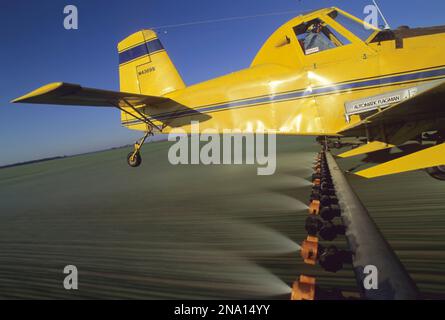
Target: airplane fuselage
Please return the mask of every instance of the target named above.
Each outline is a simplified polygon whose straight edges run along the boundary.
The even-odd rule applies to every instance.
[[[347,102],[404,88],[409,88],[430,81],[445,79],[445,28],[428,28],[396,31],[392,36],[382,33],[376,38],[377,32],[367,41],[363,41],[341,25],[329,20],[329,8],[312,14],[294,18],[282,26],[267,40],[249,68],[165,94],[165,96],[189,108],[209,116],[209,119],[200,123],[200,130],[212,128],[220,132],[227,128],[235,128],[245,131],[255,131],[270,130],[280,134],[311,135],[335,135],[346,126],[360,121],[360,115],[345,117],[345,106]],[[308,55],[301,46],[295,31],[296,26],[316,18],[322,19],[346,39],[347,44],[328,50]],[[160,111],[147,108],[147,114],[159,113],[169,125],[162,131],[167,133],[173,128],[179,126],[188,131],[195,114],[184,112],[176,113],[173,107]],[[146,125],[123,113],[122,123],[131,129],[146,130]]]

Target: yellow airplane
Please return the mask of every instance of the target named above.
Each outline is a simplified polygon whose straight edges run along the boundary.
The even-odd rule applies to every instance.
[[[340,137],[361,137],[367,142],[358,147],[339,156],[346,157],[372,153],[403,145],[409,141],[419,141],[417,151],[355,173],[368,178],[426,168],[430,175],[445,181],[445,109],[442,105],[445,95],[445,27],[415,28],[402,27],[396,30],[380,30],[337,8],[333,7],[315,11],[293,18],[275,31],[260,49],[249,68],[187,87],[154,31],[144,30],[134,33],[118,44],[119,60],[120,92],[92,89],[66,83],[49,84],[13,101],[27,103],[111,107],[121,110],[122,125],[130,129],[144,131],[144,137],[135,144],[134,151],[128,155],[129,166],[138,166],[141,162],[140,150],[146,138],[154,133],[167,133],[178,126],[190,133],[192,121],[199,121],[201,131],[211,128],[221,132],[225,129],[239,129],[245,132],[273,131],[278,134]]]

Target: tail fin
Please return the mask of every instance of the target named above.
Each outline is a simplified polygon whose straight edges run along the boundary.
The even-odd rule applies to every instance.
[[[185,88],[184,82],[178,72],[162,45],[155,32],[151,30],[142,30],[131,35],[118,44],[119,62],[120,90],[125,92],[157,96],[161,96],[170,92]]]

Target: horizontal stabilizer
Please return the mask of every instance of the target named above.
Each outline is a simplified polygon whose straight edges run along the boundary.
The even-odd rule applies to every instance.
[[[134,124],[135,119],[139,123],[146,121],[159,121],[164,126],[178,127],[189,123],[193,120],[198,121],[206,121],[211,118],[208,114],[203,114],[196,110],[183,105],[171,99],[165,97],[105,90],[89,88],[86,88],[76,84],[63,83],[59,82],[46,85],[34,91],[12,101],[14,103],[21,103],[42,104],[80,106],[99,107],[115,107],[132,115],[129,120],[131,122],[123,122],[124,125]],[[145,120],[140,116],[143,113]],[[183,115],[189,115],[185,118]]]
[[[344,158],[352,157],[356,156],[370,153],[390,148],[394,147],[394,145],[388,144],[384,142],[377,141],[373,141],[373,142],[368,143],[359,147],[343,153],[339,155],[337,157]]]
[[[445,165],[445,143],[431,147],[397,159],[360,171],[354,174],[367,178],[372,178],[416,170]]]
[[[79,85],[59,82],[48,84],[40,88],[12,101],[14,103],[48,104],[61,105],[87,106],[102,107],[127,107],[128,103],[134,106],[144,105],[157,106],[162,103],[172,102],[172,100],[162,97],[142,95],[138,94],[112,91],[89,88],[85,88]]]

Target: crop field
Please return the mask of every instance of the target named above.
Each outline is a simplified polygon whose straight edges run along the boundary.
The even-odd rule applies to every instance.
[[[304,265],[299,255],[298,244],[307,237],[304,228],[311,185],[309,181],[312,163],[320,147],[310,138],[279,137],[277,143],[277,172],[270,176],[258,176],[255,165],[170,165],[167,156],[171,141],[146,144],[142,151],[143,165],[136,169],[127,167],[125,157],[130,150],[119,149],[8,168],[0,169],[0,298],[121,299],[195,299],[288,298],[291,284],[301,274],[315,274],[321,287],[354,290],[355,282],[352,268],[347,266],[337,274],[327,273],[317,266],[312,267]],[[423,171],[371,180],[350,176],[351,183],[391,245],[417,283],[424,298],[445,298],[445,184],[432,179]],[[75,265],[79,271],[79,289],[68,291],[63,286],[65,265]],[[359,159],[338,161],[344,169],[354,167]],[[339,237],[332,243],[346,249],[345,237]]]

